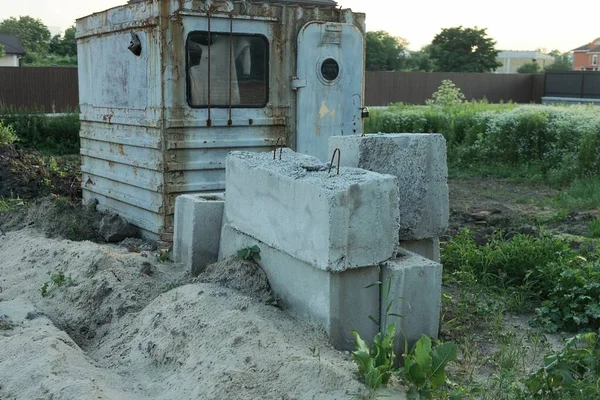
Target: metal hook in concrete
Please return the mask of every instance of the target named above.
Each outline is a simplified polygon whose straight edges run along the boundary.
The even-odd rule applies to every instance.
[[[279,160],[281,160],[282,156],[282,152],[285,145],[283,142],[283,137],[279,137],[276,142],[276,143],[273,155],[273,160],[277,159],[276,158],[276,152],[278,148],[279,147],[280,149]],[[279,145],[280,140],[282,141],[281,146],[280,148]]]
[[[333,153],[329,168],[328,173],[330,173],[332,168],[336,153],[337,153],[338,156],[337,161],[337,175],[339,175],[340,171],[341,152],[342,151],[338,148],[336,148]]]

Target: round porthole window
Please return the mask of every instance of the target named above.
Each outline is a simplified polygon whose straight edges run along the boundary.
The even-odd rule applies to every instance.
[[[321,74],[324,79],[329,82],[335,81],[338,77],[340,72],[340,68],[338,63],[335,59],[331,58],[327,58],[322,62],[321,67]]]

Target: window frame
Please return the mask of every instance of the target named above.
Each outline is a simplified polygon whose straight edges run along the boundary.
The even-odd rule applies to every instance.
[[[598,56],[599,55],[596,54],[592,55],[592,60],[591,65],[594,66],[598,65]]]
[[[214,31],[210,32],[211,36],[215,34],[219,35],[236,37],[254,37],[261,38],[265,44],[265,55],[266,59],[265,72],[265,81],[266,85],[265,92],[265,101],[263,104],[249,105],[245,104],[229,105],[228,104],[222,105],[207,104],[203,105],[193,105],[191,101],[191,83],[189,71],[189,46],[190,36],[194,34],[208,34],[208,30],[192,30],[187,33],[185,44],[185,69],[186,79],[185,96],[187,105],[193,109],[230,109],[265,109],[269,103],[270,97],[270,42],[268,37],[261,33],[249,33]]]

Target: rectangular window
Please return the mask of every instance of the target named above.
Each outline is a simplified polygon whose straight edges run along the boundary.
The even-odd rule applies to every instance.
[[[597,65],[597,60],[598,56],[597,55],[593,55],[592,58],[592,65]]]
[[[268,80],[269,60],[268,41],[266,37],[261,35],[235,34],[216,32],[196,31],[189,34],[186,42],[187,98],[188,103],[191,107],[200,108],[214,107],[219,108],[260,108],[265,107],[268,101]]]

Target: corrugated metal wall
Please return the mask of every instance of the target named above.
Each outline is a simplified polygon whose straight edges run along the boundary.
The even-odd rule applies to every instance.
[[[0,108],[7,106],[32,109],[42,109],[47,112],[60,112],[77,109],[78,105],[78,83],[76,67],[0,67]]]

